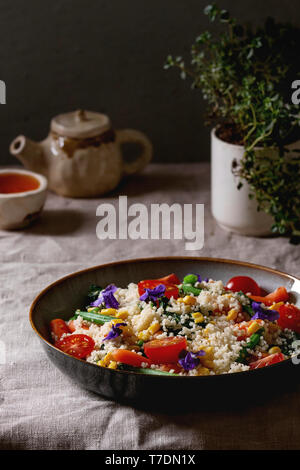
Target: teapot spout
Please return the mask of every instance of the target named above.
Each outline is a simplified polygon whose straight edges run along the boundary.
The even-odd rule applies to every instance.
[[[26,169],[40,173],[45,174],[45,165],[43,149],[42,145],[27,138],[23,135],[20,135],[13,140],[9,147],[10,153],[20,160]]]

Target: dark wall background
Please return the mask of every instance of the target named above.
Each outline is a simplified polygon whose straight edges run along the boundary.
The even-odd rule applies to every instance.
[[[115,128],[130,127],[137,128],[147,133],[155,145],[155,160],[162,162],[207,160],[209,156],[209,132],[203,125],[204,106],[199,92],[191,91],[188,83],[180,80],[176,70],[163,71],[163,63],[168,53],[187,55],[192,41],[198,34],[209,26],[207,18],[202,12],[208,0],[0,0],[0,55],[1,59],[0,78],[7,84],[7,104],[0,106],[0,163],[16,163],[8,152],[8,144],[19,132],[38,140],[46,137],[50,118],[58,113],[81,108],[101,111],[110,114]],[[269,15],[282,20],[300,21],[300,0],[278,0],[221,0],[217,3],[245,21],[259,22]]]

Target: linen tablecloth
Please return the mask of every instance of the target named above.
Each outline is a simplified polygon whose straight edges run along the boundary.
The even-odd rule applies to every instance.
[[[0,447],[7,449],[142,449],[155,450],[236,449],[295,449],[300,447],[300,411],[299,390],[274,398],[269,390],[270,400],[264,405],[249,406],[239,410],[213,410],[179,414],[147,412],[118,404],[85,391],[73,384],[49,362],[28,321],[29,305],[40,290],[61,276],[86,267],[116,260],[161,255],[197,255],[238,259],[270,266],[300,276],[300,248],[290,245],[286,238],[246,238],[224,231],[217,226],[210,214],[209,164],[161,165],[150,165],[145,172],[126,181],[114,193],[100,199],[66,199],[50,193],[41,220],[35,225],[23,231],[0,232],[0,336],[2,350],[0,358]],[[129,204],[135,202],[150,203],[205,203],[205,248],[197,252],[185,251],[185,242],[178,240],[99,240],[96,236],[96,207],[104,202],[117,204],[117,195],[127,195]],[[251,393],[265,393],[260,390]]]

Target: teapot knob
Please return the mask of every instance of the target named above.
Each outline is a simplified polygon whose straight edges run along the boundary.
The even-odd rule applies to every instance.
[[[87,121],[88,119],[86,115],[85,111],[80,109],[75,112],[75,118],[77,122]]]

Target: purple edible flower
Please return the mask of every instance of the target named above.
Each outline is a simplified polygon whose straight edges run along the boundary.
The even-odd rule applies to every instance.
[[[104,341],[114,339],[121,335],[122,333],[122,329],[118,327],[122,326],[126,326],[126,323],[118,323],[114,325],[113,325],[107,336],[101,341]]]
[[[100,295],[98,299],[90,304],[91,306],[96,307],[97,307],[104,303],[105,307],[108,308],[116,308],[116,310],[119,306],[119,304],[113,294],[117,289],[117,288],[114,284],[110,284],[110,285],[100,292]]]
[[[159,285],[152,289],[148,288],[146,288],[144,294],[143,293],[140,297],[140,300],[145,301],[149,300],[154,302],[164,295],[166,288],[166,286],[162,284],[159,284]]]
[[[262,307],[260,302],[252,302],[252,309],[253,309],[255,313],[252,317],[252,319],[259,319],[263,320],[274,321],[278,319],[280,315],[277,311],[268,309],[265,309]]]
[[[194,352],[196,353],[184,351],[179,355],[184,357],[181,357],[178,362],[186,372],[195,368],[200,364],[200,360],[199,357],[205,355],[205,351],[201,350],[197,351],[199,352]]]
[[[204,280],[204,282],[209,282],[209,278],[207,276]]]

